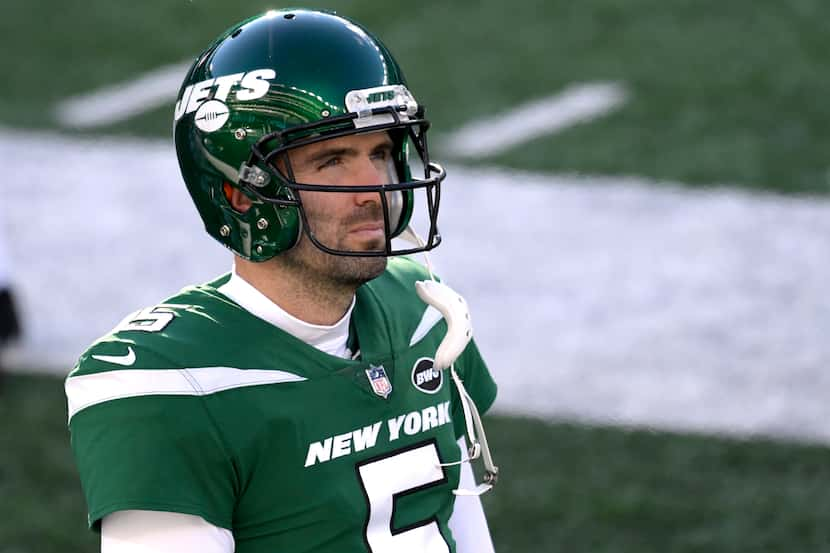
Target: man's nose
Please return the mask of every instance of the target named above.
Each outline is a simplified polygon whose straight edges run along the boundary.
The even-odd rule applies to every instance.
[[[355,176],[354,184],[370,186],[377,185],[388,184],[389,180],[388,172],[385,167],[374,160],[368,158],[363,160],[360,165],[360,169]],[[359,205],[370,202],[380,203],[380,193],[376,191],[355,192],[355,202]]]
[[[368,156],[361,159],[355,180],[356,184],[374,185],[383,184],[387,184],[389,179],[388,170],[386,163]]]

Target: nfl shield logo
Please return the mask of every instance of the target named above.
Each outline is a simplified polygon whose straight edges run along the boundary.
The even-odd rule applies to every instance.
[[[385,370],[383,366],[375,366],[370,364],[369,368],[365,371],[374,392],[385,399],[391,394],[392,386],[388,378]]]

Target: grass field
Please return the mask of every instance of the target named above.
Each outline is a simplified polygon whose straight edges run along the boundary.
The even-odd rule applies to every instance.
[[[638,175],[691,183],[729,183],[778,191],[826,193],[829,189],[827,154],[830,147],[830,75],[825,61],[830,42],[825,23],[830,17],[830,3],[814,0],[779,3],[772,2],[701,0],[591,0],[586,2],[521,0],[506,4],[498,0],[451,2],[427,0],[416,5],[398,0],[383,3],[383,10],[373,0],[321,1],[314,3],[363,21],[389,44],[405,68],[412,88],[429,108],[437,133],[450,131],[464,123],[555,92],[572,82],[603,80],[623,81],[632,93],[627,107],[605,119],[504,152],[487,162],[524,169]],[[11,2],[0,25],[0,73],[5,76],[0,95],[0,126],[55,128],[52,108],[68,95],[87,92],[103,85],[131,79],[150,69],[191,58],[230,23],[276,4],[260,0],[231,3],[214,0],[149,0],[132,4],[93,0]],[[169,137],[172,110],[164,108],[99,131]]]
[[[763,442],[748,442],[550,423],[510,417],[490,416],[485,423],[502,476],[497,488],[484,498],[498,553],[524,552],[615,553],[625,552],[652,553],[825,552],[830,541],[826,513],[830,511],[830,449]],[[0,493],[4,506],[0,524],[0,553],[67,553],[95,551],[97,537],[86,530],[84,504],[68,443],[62,380],[54,377],[8,376],[4,380],[0,406]]]

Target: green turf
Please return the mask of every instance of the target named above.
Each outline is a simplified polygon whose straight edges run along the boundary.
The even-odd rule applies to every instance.
[[[548,552],[637,553],[824,552],[830,543],[830,528],[825,517],[830,510],[830,449],[761,442],[747,442],[605,428],[591,428],[508,417],[488,417],[486,424],[495,458],[501,468],[501,480],[495,491],[483,496],[498,553]],[[0,552],[67,553],[96,550],[96,537],[86,530],[83,500],[68,445],[61,380],[52,377],[14,376],[5,379],[0,400],[0,494],[4,507],[0,523]]]
[[[765,442],[750,442],[603,428],[589,428],[510,418],[491,419],[487,425],[503,472],[503,484],[485,501],[498,552],[555,551],[606,553],[635,552],[785,552],[828,551],[830,528],[825,522],[830,503],[825,490],[830,482],[830,450],[817,447],[803,447]]]
[[[827,156],[830,146],[830,74],[825,57],[830,48],[830,3],[820,0],[794,0],[789,2],[698,0],[517,0],[507,3],[497,0],[447,2],[430,0],[415,3],[391,0],[379,6],[375,0],[321,1],[316,6],[334,8],[367,24],[389,43],[406,70],[411,86],[428,106],[438,132],[451,130],[466,122],[551,93],[574,81],[619,80],[628,84],[633,96],[629,106],[606,119],[513,149],[486,162],[536,170],[638,175],[696,183],[729,183],[792,192],[826,192],[830,189]],[[5,77],[0,93],[0,125],[23,127],[53,127],[52,108],[61,98],[134,76],[149,69],[190,58],[230,23],[274,4],[262,0],[231,2],[216,0],[148,0],[130,3],[99,0],[9,2],[0,21],[0,71]],[[169,137],[172,108],[153,112],[103,131]]]
[[[62,380],[52,377],[40,377],[4,376],[0,384],[0,496],[3,506],[0,521],[0,553],[25,552],[37,553],[97,551],[97,539],[87,530],[84,505],[77,473],[69,448]]]

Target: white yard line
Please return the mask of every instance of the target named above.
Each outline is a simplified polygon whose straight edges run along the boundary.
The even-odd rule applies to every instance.
[[[621,107],[627,101],[627,93],[622,84],[611,82],[574,84],[558,94],[521,105],[488,119],[481,119],[466,125],[445,139],[444,145],[449,153],[456,156],[472,158],[484,158],[540,137],[556,133],[574,125],[587,122],[603,116]]]
[[[56,117],[62,126],[76,128],[89,128],[109,125],[169,104],[172,115],[172,105],[184,77],[191,63],[191,61],[161,67],[131,80],[107,86],[92,92],[69,98],[58,105],[55,111]]]
[[[466,125],[446,138],[445,145],[451,155],[473,158],[486,157],[543,136],[556,133],[569,127],[601,117],[621,107],[627,101],[627,92],[620,83],[610,82],[574,84],[557,94],[517,106],[504,113]],[[70,98],[60,103],[55,110],[56,118],[61,125],[73,128],[90,128],[109,125],[172,103],[189,65],[190,61],[162,67],[129,80]]]
[[[633,178],[551,175],[451,166],[442,197],[441,228],[445,241],[434,253],[439,273],[469,299],[477,340],[500,385],[496,409],[511,413],[673,429],[792,437],[830,442],[830,293],[830,201],[748,193],[727,189],[699,191]],[[0,135],[0,158],[16,160],[0,184],[0,224],[6,226],[13,279],[19,290],[27,337],[10,362],[65,374],[87,344],[137,308],[155,303],[190,282],[201,282],[230,268],[230,255],[205,234],[182,182],[171,143],[111,138],[96,140],[16,131]],[[37,217],[33,218],[21,205],[37,206]],[[53,152],[45,165],[41,151]]]

